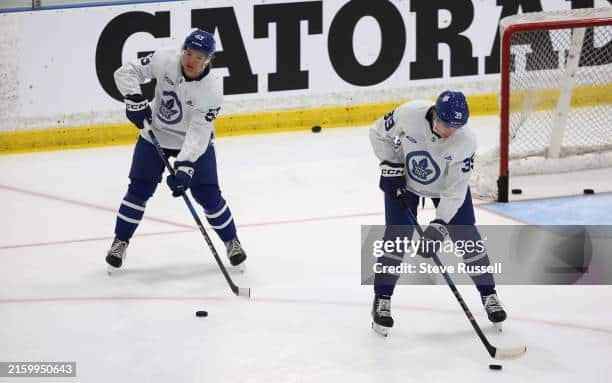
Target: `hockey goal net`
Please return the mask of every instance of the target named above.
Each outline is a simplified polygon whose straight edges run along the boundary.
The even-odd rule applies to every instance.
[[[612,7],[521,14],[503,18],[500,23],[501,51],[500,146],[478,157],[471,189],[477,197],[508,202],[509,175],[546,174],[612,166]]]

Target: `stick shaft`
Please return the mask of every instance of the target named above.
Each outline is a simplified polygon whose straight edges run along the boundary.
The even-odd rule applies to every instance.
[[[433,254],[432,258],[441,271],[444,279],[455,297],[472,326],[477,335],[487,350],[491,357],[495,357],[496,353],[496,349],[487,339],[464,300],[450,276],[444,267],[437,254]],[[417,232],[421,238],[424,238],[424,233],[411,210],[407,209],[415,223],[414,225]]]
[[[235,285],[219,256],[195,209],[190,199],[185,192],[182,195],[183,199],[205,240],[218,266],[225,278],[233,293],[236,295],[246,296],[245,291],[249,290],[249,296],[250,294],[250,289],[242,289]],[[172,176],[175,176],[175,171],[172,167],[161,146],[154,133],[151,129],[148,129],[149,135],[158,153],[166,168]]]

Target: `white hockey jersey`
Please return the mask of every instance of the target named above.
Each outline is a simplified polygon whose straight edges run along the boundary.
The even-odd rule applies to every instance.
[[[429,121],[426,117],[429,110],[434,104],[430,101],[418,100],[405,103],[390,113],[377,120],[370,130],[370,140],[376,156],[381,160],[405,165],[407,189],[420,196],[440,199],[436,214],[436,218],[448,223],[464,202],[474,162],[474,154],[477,146],[476,137],[468,125],[464,126],[447,139],[440,138],[433,132]]]
[[[180,62],[181,52],[173,51],[159,51],[152,55],[125,64],[114,73],[115,82],[122,95],[135,94],[141,94],[140,85],[152,79],[157,79],[154,99],[151,106],[152,110],[152,128],[162,147],[169,149],[180,149],[177,161],[186,161],[195,162],[206,150],[212,137],[214,128],[213,123],[220,110],[222,99],[222,86],[221,79],[207,69],[204,76],[197,80],[189,80],[183,76]],[[152,142],[144,130],[140,134],[145,140]]]

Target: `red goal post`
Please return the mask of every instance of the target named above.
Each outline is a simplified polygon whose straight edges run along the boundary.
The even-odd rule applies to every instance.
[[[612,81],[611,77],[612,63],[612,7],[591,9],[528,13],[506,17],[500,21],[501,49],[500,144],[498,151],[499,169],[497,184],[497,201],[508,202],[511,149],[511,145],[525,145],[524,154],[518,152],[517,157],[527,157],[540,150],[539,155],[548,159],[558,158],[562,155],[571,155],[595,152],[612,149]],[[595,94],[593,104],[603,108],[602,125],[598,131],[582,133],[571,120],[567,131],[569,113],[581,108],[572,105],[575,86],[586,82],[587,93]],[[513,58],[513,39],[520,39],[521,33],[525,40],[533,42],[537,37],[527,37],[530,32],[547,34],[549,41],[563,45],[558,51],[539,52],[537,46],[524,56],[541,66],[545,66],[545,70],[521,71]],[[594,36],[603,41],[603,45],[590,50],[601,50],[591,57],[584,57],[585,29],[591,29],[588,35],[590,44],[594,46]],[[538,121],[532,117],[548,107],[540,105],[548,103],[549,112]],[[538,57],[552,52],[556,53],[565,51],[565,63],[563,54],[549,54],[550,57]],[[544,138],[539,137],[540,130],[548,132]],[[546,119],[550,120],[550,128],[544,124]],[[565,143],[569,135],[573,142]],[[510,115],[516,111],[519,117]],[[595,115],[602,111],[590,111]],[[586,117],[574,116],[574,120]],[[558,62],[557,68],[553,67],[554,62]],[[523,128],[526,124],[534,127]],[[597,121],[590,125],[599,125]],[[588,69],[589,73],[581,74]],[[610,138],[606,138],[606,130]],[[524,80],[517,78],[523,76]]]

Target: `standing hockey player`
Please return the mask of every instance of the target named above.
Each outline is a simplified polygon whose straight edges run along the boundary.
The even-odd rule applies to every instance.
[[[453,241],[462,240],[477,241],[481,239],[475,226],[475,216],[468,182],[473,169],[477,138],[467,125],[469,111],[465,97],[462,92],[443,91],[434,105],[429,101],[414,101],[406,103],[378,120],[370,130],[370,140],[375,153],[380,160],[381,177],[379,186],[384,193],[386,230],[385,240],[405,236],[412,238],[412,230],[407,226],[402,227],[408,232],[400,233],[397,228],[390,225],[410,225],[414,228],[419,198],[431,198],[436,208],[436,216],[424,232],[425,241],[443,241],[447,232]],[[393,323],[390,306],[391,299],[398,276],[391,274],[375,274],[374,287],[375,296],[372,309],[373,327],[376,332],[386,336]],[[484,308],[490,321],[498,325],[506,319],[506,313],[496,293],[494,279],[490,272],[471,276],[480,294]],[[465,253],[463,258],[466,265],[487,266],[491,263],[486,252],[475,251]],[[381,258],[383,265],[399,265],[403,254],[390,254]],[[419,253],[425,257],[432,257],[433,246]]]
[[[214,35],[198,29],[189,34],[185,40],[181,51],[161,51],[122,66],[114,74],[116,84],[125,101],[127,118],[141,131],[135,146],[129,175],[130,183],[117,215],[114,240],[105,258],[110,270],[122,267],[127,247],[144,214],[146,203],[156,190],[157,184],[161,182],[164,165],[146,131],[145,126],[150,126],[168,157],[176,157],[174,164],[176,175],[167,177],[166,181],[174,197],[179,197],[189,189],[194,199],[203,207],[207,219],[225,245],[230,263],[234,266],[242,264],[246,259],[246,255],[237,237],[235,224],[228,205],[222,196],[219,188],[214,143],[214,121],[220,110],[222,98],[222,87],[220,79],[211,72],[211,64],[215,50]],[[140,84],[156,78],[155,98],[152,109],[141,91]]]

